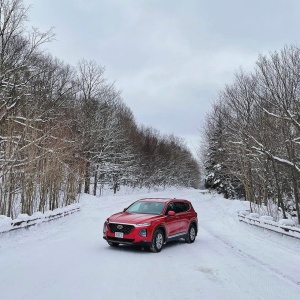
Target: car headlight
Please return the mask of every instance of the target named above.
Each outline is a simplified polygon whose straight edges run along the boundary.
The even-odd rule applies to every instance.
[[[110,221],[106,220],[103,226],[103,233],[106,233],[108,229],[108,226],[109,222]]]
[[[144,222],[146,223],[142,223],[136,224],[137,227],[150,226],[151,224],[151,222]]]

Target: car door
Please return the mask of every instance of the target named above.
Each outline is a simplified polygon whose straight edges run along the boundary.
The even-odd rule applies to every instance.
[[[174,202],[170,202],[167,207],[166,211],[165,212],[165,226],[167,233],[168,238],[169,238],[175,235],[179,232],[179,223],[180,221],[178,215],[176,214],[174,216],[169,216],[168,213],[169,211],[173,211],[176,213],[176,208],[175,207]]]
[[[183,201],[178,201],[174,203],[176,215],[178,219],[177,218],[178,233],[186,233],[188,230],[189,225],[191,217],[189,211],[190,207],[188,203]]]

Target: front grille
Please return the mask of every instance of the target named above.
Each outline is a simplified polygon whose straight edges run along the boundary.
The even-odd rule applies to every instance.
[[[134,226],[133,225],[119,224],[113,223],[109,223],[109,227],[111,232],[115,233],[116,232],[121,232],[125,234],[129,234],[134,228]]]

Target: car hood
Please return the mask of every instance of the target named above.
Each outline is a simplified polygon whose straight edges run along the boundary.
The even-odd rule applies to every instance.
[[[121,212],[116,214],[115,214],[110,217],[109,218],[109,222],[128,223],[133,224],[137,224],[145,222],[148,222],[158,217],[158,215],[144,214],[129,213],[125,212]]]

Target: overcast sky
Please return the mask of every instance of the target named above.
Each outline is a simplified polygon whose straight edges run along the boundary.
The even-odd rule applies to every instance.
[[[31,5],[29,12],[30,24],[44,32],[53,26],[57,39],[46,46],[49,52],[67,63],[75,66],[80,59],[94,60],[106,67],[106,76],[110,82],[116,81],[116,87],[122,90],[123,101],[131,108],[138,124],[154,127],[162,133],[173,133],[177,136],[185,138],[189,147],[194,147],[199,139],[199,130],[203,125],[205,117],[210,108],[211,103],[225,84],[232,82],[234,72],[241,67],[248,72],[253,70],[258,54],[282,49],[285,44],[295,44],[300,46],[300,0],[153,0],[25,0],[25,5]]]

